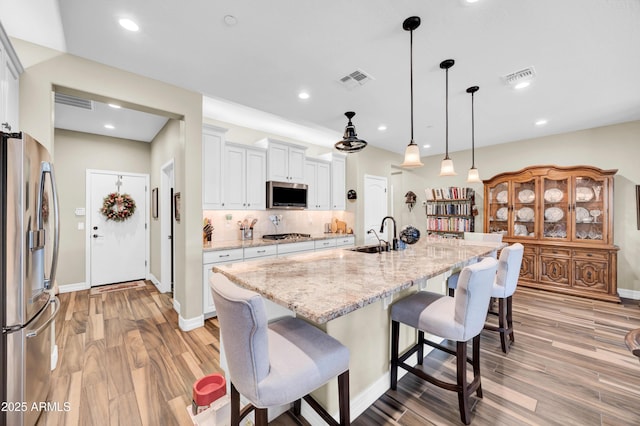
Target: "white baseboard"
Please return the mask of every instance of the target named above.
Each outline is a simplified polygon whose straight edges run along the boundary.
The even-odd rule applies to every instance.
[[[162,293],[166,293],[170,291],[170,285],[163,285],[157,278],[154,274],[150,273],[149,272],[147,279],[151,281],[156,287],[158,291]]]
[[[640,291],[634,290],[623,289],[617,288],[618,292],[621,297],[636,300],[640,300]]]
[[[58,288],[59,293],[67,293],[77,291],[87,290],[91,288],[90,287],[87,283],[83,282],[79,283],[69,284],[62,285],[59,285]]]
[[[176,311],[179,315],[180,313],[180,305],[179,301],[176,300],[174,296],[173,301],[173,307],[174,311]]]
[[[200,327],[204,327],[204,316],[200,315],[194,318],[186,319],[179,315],[179,326],[182,331],[190,331]]]

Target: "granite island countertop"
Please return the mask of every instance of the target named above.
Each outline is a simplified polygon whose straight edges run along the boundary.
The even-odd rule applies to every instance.
[[[356,234],[334,233],[325,233],[323,234],[311,234],[311,236],[307,238],[297,238],[277,240],[270,240],[259,238],[244,240],[236,240],[214,241],[203,244],[203,251],[211,251],[256,247],[268,245],[272,245],[287,244],[299,242],[331,239],[333,238],[352,237]]]
[[[295,255],[279,259],[271,259],[217,266],[213,267],[214,279],[218,279],[215,273],[220,273],[237,285],[259,293],[264,297],[291,310],[300,316],[319,324],[329,321],[417,284],[456,268],[460,268],[482,256],[487,255],[507,244],[458,240],[437,240],[426,238],[404,250],[379,253],[363,253],[339,248],[332,250]]]

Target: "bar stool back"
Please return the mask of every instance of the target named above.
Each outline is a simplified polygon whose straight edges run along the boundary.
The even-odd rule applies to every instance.
[[[246,415],[255,410],[256,425],[267,425],[267,408],[293,403],[294,414],[299,416],[302,397],[329,425],[350,425],[349,388],[349,352],[346,347],[317,328],[299,319],[287,317],[268,323],[263,299],[259,294],[239,287],[226,280],[212,280],[210,285],[219,320],[222,343],[228,365],[231,390],[231,425],[237,426]],[[336,421],[308,394],[338,375],[340,424]],[[240,394],[244,396],[251,402],[240,411]]]
[[[481,399],[482,395],[479,358],[480,352],[480,333],[484,326],[491,293],[492,284],[496,275],[497,263],[495,259],[488,257],[477,263],[467,266],[461,271],[457,290],[453,298],[439,294],[421,291],[400,300],[392,305],[391,312],[392,325],[391,374],[391,389],[397,389],[397,371],[400,367],[433,384],[445,389],[457,392],[462,422],[469,424],[471,420],[469,397],[474,391]],[[456,356],[457,376],[456,383],[445,382],[428,374],[422,369],[411,366],[405,362],[413,353],[417,353],[419,365],[423,362],[423,344],[428,345]],[[418,330],[418,343],[399,356],[399,330],[400,322]],[[456,342],[456,351],[424,338],[424,332]],[[468,361],[472,364],[474,377],[471,383],[467,383],[466,365]],[[473,355],[471,360],[467,360],[467,343],[471,339],[473,343],[472,347]]]
[[[490,233],[468,232],[464,232],[464,240],[473,241],[498,242],[496,243],[501,243],[504,235],[497,233]],[[449,296],[453,296],[454,291],[457,286],[457,282],[459,278],[459,273],[453,273],[447,280],[447,284]],[[498,258],[495,251],[491,253],[491,257]]]

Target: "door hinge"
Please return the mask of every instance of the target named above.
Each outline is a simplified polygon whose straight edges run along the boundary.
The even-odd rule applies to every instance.
[[[145,223],[145,229],[147,229],[147,223]]]
[[[145,268],[147,265],[147,260],[145,260]]]

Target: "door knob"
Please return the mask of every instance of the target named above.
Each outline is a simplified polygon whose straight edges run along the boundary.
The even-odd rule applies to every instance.
[[[93,230],[97,230],[98,228],[99,227],[95,226],[94,225]]]
[[[96,238],[101,237],[97,234],[93,234],[93,238]]]

